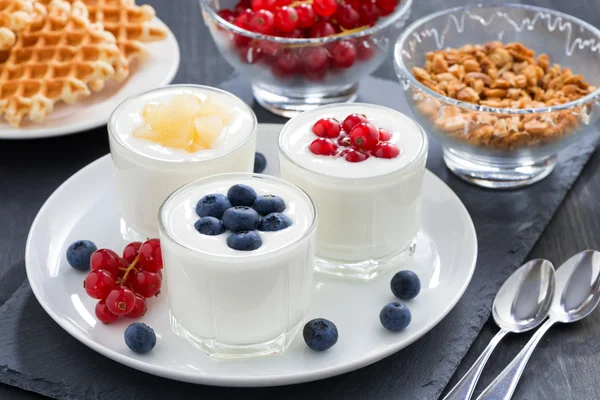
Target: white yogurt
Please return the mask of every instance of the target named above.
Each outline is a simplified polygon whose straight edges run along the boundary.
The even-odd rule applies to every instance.
[[[317,262],[318,268],[327,272],[367,279],[374,277],[386,265],[386,261],[412,253],[420,223],[422,185],[428,146],[426,135],[417,123],[403,114],[391,109],[375,105],[355,103],[325,106],[299,115],[288,122],[280,133],[279,141],[281,177],[306,190],[316,204],[320,215],[317,246],[317,256],[327,262]],[[319,118],[332,117],[342,122],[351,113],[365,114],[374,125],[392,132],[391,142],[400,149],[400,155],[392,160],[372,157],[363,162],[351,163],[340,157],[313,155],[307,147],[316,137],[310,128]]]
[[[241,174],[221,174],[197,181],[183,187],[168,198],[160,211],[160,233],[166,291],[174,332],[215,357],[243,357],[284,351],[302,326],[310,301],[317,221],[316,210],[309,197],[295,186],[279,179],[263,175]],[[292,226],[277,232],[259,232],[264,244],[255,251],[240,251],[229,248],[225,242],[230,232],[215,236],[199,234],[194,228],[194,224],[199,218],[195,211],[196,204],[204,195],[214,193],[226,194],[228,189],[239,182],[254,188],[258,195],[273,194],[280,196],[286,203],[285,213],[293,222]]]
[[[181,186],[194,180],[219,173],[232,172],[252,172],[254,160],[257,121],[253,112],[243,101],[231,94],[211,87],[190,85],[172,85],[150,91],[131,97],[119,106],[112,114],[108,125],[111,153],[114,165],[118,200],[124,235],[127,239],[134,239],[138,237],[156,237],[158,233],[157,217],[158,209],[167,196]],[[209,96],[215,101],[225,106],[232,114],[231,121],[224,129],[214,148],[191,153],[183,149],[170,148],[151,141],[134,137],[132,132],[143,123],[141,112],[147,103],[169,103],[174,96],[182,93],[195,95],[204,100]]]

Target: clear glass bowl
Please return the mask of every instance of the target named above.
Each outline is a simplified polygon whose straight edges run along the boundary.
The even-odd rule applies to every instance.
[[[413,74],[413,67],[424,67],[427,52],[448,48],[457,48],[470,44],[484,44],[494,40],[504,43],[519,42],[539,55],[546,52],[551,63],[572,68],[574,74],[582,74],[585,81],[597,88],[600,84],[600,31],[591,25],[574,17],[553,10],[517,4],[477,5],[454,8],[426,16],[407,27],[396,43],[394,51],[395,68],[410,106],[419,123],[443,144],[445,164],[461,178],[484,187],[507,188],[529,185],[546,177],[555,166],[557,152],[587,135],[595,135],[594,124],[598,118],[598,100],[600,93],[598,89],[577,100],[547,107],[514,109],[490,107],[462,101],[442,95],[419,82]]]
[[[275,114],[290,117],[325,104],[353,101],[357,98],[358,81],[378,68],[391,52],[393,42],[405,25],[409,17],[412,0],[403,0],[392,14],[381,19],[374,27],[347,35],[317,38],[296,39],[262,35],[245,30],[226,21],[216,14],[220,9],[233,9],[238,0],[200,0],[204,19],[219,50],[230,65],[251,80],[254,96],[261,105]],[[331,51],[343,41],[354,44],[357,54],[356,62],[346,68],[334,68],[331,62]],[[306,66],[306,60],[324,55],[328,57],[329,67],[315,71]],[[297,64],[297,68],[291,68],[289,63],[285,63],[285,71],[279,66],[278,59],[292,59],[291,64]]]

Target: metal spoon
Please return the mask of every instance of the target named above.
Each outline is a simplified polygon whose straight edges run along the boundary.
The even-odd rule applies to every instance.
[[[488,387],[482,393],[477,400],[507,400],[512,397],[527,362],[534,349],[547,330],[557,322],[568,323],[575,322],[589,315],[596,307],[600,301],[600,252],[589,250],[578,253],[560,266],[556,272],[556,290],[549,314],[549,319],[542,325],[516,357]]]
[[[492,314],[497,325],[501,328],[466,374],[447,395],[443,400],[466,400],[470,399],[483,369],[493,350],[505,335],[511,332],[518,333],[530,330],[541,324],[548,314],[554,292],[554,269],[551,262],[541,259],[536,259],[526,263],[517,270],[507,279],[498,292],[494,300]]]

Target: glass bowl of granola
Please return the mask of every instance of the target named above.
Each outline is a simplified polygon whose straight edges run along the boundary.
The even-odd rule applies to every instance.
[[[291,117],[324,104],[352,101],[357,98],[358,81],[375,71],[391,54],[394,41],[406,23],[410,14],[412,0],[298,0],[200,0],[203,16],[218,49],[230,65],[251,81],[254,96],[261,105],[275,114]]]
[[[511,188],[529,185],[546,177],[554,168],[560,150],[585,137],[597,135],[593,125],[597,121],[600,77],[600,30],[581,20],[553,10],[517,4],[477,5],[450,9],[427,16],[407,27],[396,43],[394,53],[396,72],[403,85],[408,102],[415,116],[425,129],[443,144],[445,165],[461,178],[484,187],[497,188]]]

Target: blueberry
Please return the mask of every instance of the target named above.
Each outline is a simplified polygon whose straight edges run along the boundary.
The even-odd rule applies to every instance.
[[[380,313],[380,322],[385,328],[395,332],[402,330],[410,324],[411,320],[411,313],[408,307],[401,303],[397,302],[392,302],[383,307]]]
[[[314,319],[306,323],[303,329],[303,337],[308,347],[316,351],[324,351],[330,348],[337,343],[338,337],[338,330],[334,323],[326,319],[318,318],[319,319]]]
[[[246,206],[251,207],[255,200],[257,195],[255,191],[252,187],[245,185],[241,184],[237,184],[228,189],[227,196],[233,206]]]
[[[92,242],[88,240],[79,240],[72,243],[68,248],[66,253],[66,257],[69,264],[75,269],[83,271],[90,269],[90,259],[92,254],[97,250],[97,246]]]
[[[210,216],[206,216],[198,220],[194,225],[195,229],[200,233],[205,235],[209,235],[213,236],[222,234],[225,230],[222,222],[218,219]]]
[[[260,217],[256,211],[250,207],[238,206],[237,207],[233,207],[225,211],[222,219],[224,227],[231,232],[251,231],[256,229],[259,223]]]
[[[284,203],[283,199],[277,196],[269,194],[270,195],[258,196],[256,199],[252,207],[261,215],[265,216],[266,215],[275,212],[283,212],[286,208],[285,201]]]
[[[414,272],[408,270],[400,271],[394,275],[390,283],[391,290],[395,296],[401,299],[405,300],[409,300],[415,298],[419,294],[421,287],[420,281],[418,277]]]
[[[201,198],[197,204],[196,209],[197,214],[201,217],[210,216],[220,219],[223,215],[226,210],[232,207],[232,206],[229,200],[225,195],[221,194],[208,194]]]
[[[228,237],[227,242],[229,247],[235,250],[246,251],[250,251],[258,249],[262,244],[262,239],[256,231],[245,231],[234,233]]]
[[[125,331],[124,335],[127,346],[136,353],[141,354],[147,353],[153,349],[156,343],[156,336],[154,330],[145,324],[136,322],[129,325]]]
[[[282,230],[292,225],[292,221],[284,214],[275,212],[276,213],[271,213],[263,217],[260,221],[257,228],[261,231],[267,231],[272,232]]]
[[[261,173],[266,169],[267,163],[266,157],[261,153],[256,151],[255,155],[254,166],[254,173]]]

